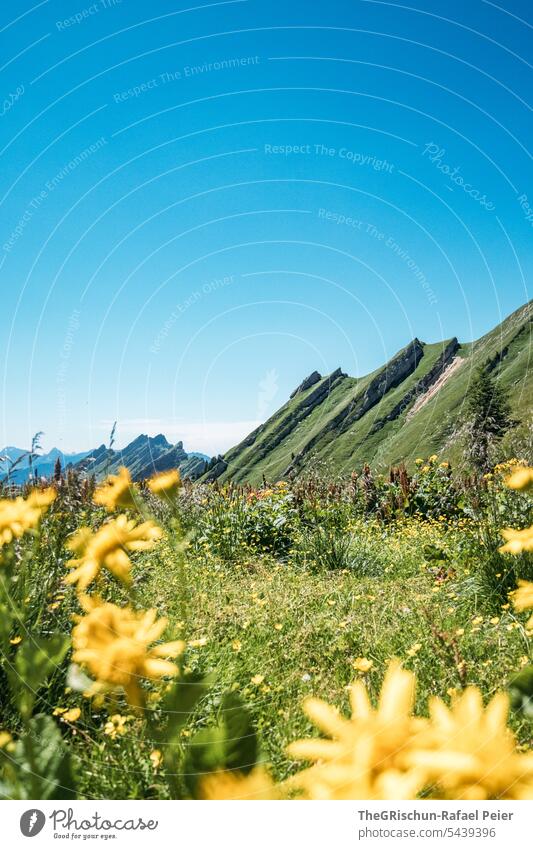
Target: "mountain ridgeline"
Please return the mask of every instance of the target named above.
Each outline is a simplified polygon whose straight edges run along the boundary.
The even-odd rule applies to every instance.
[[[178,468],[182,477],[197,478],[205,468],[207,457],[201,454],[185,452],[181,440],[175,444],[169,443],[163,434],[152,437],[141,434],[124,448],[120,450],[109,449],[103,444],[90,453],[74,466],[77,471],[86,475],[93,475],[99,480],[107,474],[116,472],[120,466],[127,466],[133,479],[138,481],[148,478],[154,474],[173,468]]]
[[[224,456],[212,460],[201,480],[259,483],[264,477],[270,482],[301,473],[322,461],[332,473],[346,474],[366,463],[379,470],[401,462],[413,463],[415,458],[436,453],[454,459],[458,451],[457,440],[464,414],[464,404],[474,372],[480,366],[486,368],[509,393],[515,419],[522,423],[531,416],[533,404],[533,372],[531,368],[533,302],[528,302],[477,342],[462,344],[455,338],[428,345],[416,338],[381,368],[364,377],[350,377],[339,369],[324,377],[314,370],[294,391],[286,404]]]

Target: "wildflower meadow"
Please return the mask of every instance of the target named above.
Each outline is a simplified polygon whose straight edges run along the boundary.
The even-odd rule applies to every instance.
[[[414,472],[401,467],[377,477],[366,467],[342,481],[319,474],[259,487],[189,483],[175,471],[164,472],[138,485],[125,467],[99,484],[72,471],[16,489],[5,485],[0,502],[0,619],[1,659],[0,792],[5,799],[473,799],[533,799],[533,666],[531,660],[533,593],[532,469],[515,458],[478,477],[456,473],[447,461],[435,456],[417,459]]]

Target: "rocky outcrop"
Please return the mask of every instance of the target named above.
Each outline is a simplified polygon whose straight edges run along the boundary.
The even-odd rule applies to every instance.
[[[172,446],[158,455],[154,453],[150,456],[146,465],[139,465],[135,471],[134,476],[134,480],[144,480],[156,473],[171,470],[169,469],[177,468],[181,470],[183,465],[188,462],[189,456],[184,450],[182,441]]]
[[[326,400],[332,392],[347,375],[339,367],[328,376],[320,379],[318,383],[314,380],[307,388],[315,386],[313,390],[300,399],[298,396],[307,390],[295,391],[292,397],[297,401],[296,405],[286,416],[282,416],[277,424],[272,427],[267,439],[257,444],[253,455],[254,463],[262,460],[288,436],[301,421],[311,414],[314,409]],[[243,449],[254,445],[265,429],[265,425],[261,425],[244,440],[224,456],[225,468],[220,463],[204,475],[203,480],[213,480],[225,472],[228,465],[231,465],[234,456],[238,457]],[[245,458],[240,464],[240,469],[247,466]],[[313,375],[310,375],[300,386],[304,385]]]
[[[310,388],[322,379],[321,374],[317,371],[313,371],[309,376],[302,381],[299,385],[290,395],[291,400],[295,396],[305,391]]]
[[[409,406],[412,402],[424,394],[440,377],[451,362],[460,346],[458,340],[454,337],[445,347],[442,353],[434,365],[403,397],[398,403],[386,416],[375,421],[369,432],[369,436],[384,427],[387,422],[392,421],[399,417]]]
[[[363,391],[354,395],[347,404],[332,418],[328,422],[326,428],[314,435],[294,458],[286,470],[285,475],[291,474],[301,462],[305,456],[321,441],[329,441],[345,431],[377,404],[390,389],[397,386],[414,371],[423,355],[424,346],[416,337],[411,343],[391,360],[384,369],[380,370]]]
[[[203,476],[202,480],[205,482],[213,482],[224,473],[228,469],[228,465],[223,458],[219,458],[213,467]]]

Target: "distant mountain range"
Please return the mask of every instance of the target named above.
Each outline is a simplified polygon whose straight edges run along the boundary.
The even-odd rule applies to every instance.
[[[151,438],[143,433],[121,450],[109,449],[103,444],[92,451],[66,454],[55,448],[46,454],[35,457],[33,461],[33,470],[37,477],[51,477],[58,457],[64,470],[71,467],[84,474],[93,475],[99,480],[109,473],[114,473],[122,465],[127,467],[135,480],[142,480],[157,472],[177,467],[183,477],[196,478],[204,471],[206,462],[210,459],[207,455],[196,452],[186,453],[182,441],[172,444],[161,434]],[[29,460],[26,452],[20,448],[9,446],[0,451],[0,457],[8,458],[8,462],[0,462],[0,481],[5,479],[8,465],[21,458],[10,474],[10,479],[13,483],[20,484],[28,480],[30,473]]]
[[[457,439],[464,404],[474,370],[481,365],[488,369],[509,392],[514,416],[519,423],[530,419],[533,412],[532,324],[533,302],[529,302],[511,315],[487,335],[473,343],[461,343],[455,338],[432,344],[415,339],[381,368],[362,378],[350,377],[339,369],[324,377],[314,370],[294,391],[286,404],[236,446],[212,461],[201,480],[260,483],[263,478],[274,481],[312,469],[317,462],[325,465],[331,473],[347,474],[367,463],[378,470],[403,461],[412,466],[415,459],[436,453],[453,460],[459,457]]]
[[[6,477],[9,465],[15,461],[19,460],[10,475],[11,482],[17,484],[24,483],[29,478],[30,470],[28,452],[17,447],[8,446],[0,450],[0,457],[8,459],[0,462],[0,482]],[[65,454],[56,448],[52,448],[48,453],[35,457],[33,461],[33,469],[35,474],[40,477],[49,477],[53,474],[54,466],[59,456],[62,468],[66,468],[70,465],[75,465],[87,456],[88,452],[70,453]]]

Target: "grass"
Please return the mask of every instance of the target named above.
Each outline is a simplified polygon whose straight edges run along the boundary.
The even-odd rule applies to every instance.
[[[418,706],[424,711],[429,696],[438,695],[447,699],[450,689],[460,689],[466,682],[479,685],[486,697],[501,689],[528,655],[528,642],[523,627],[511,610],[488,607],[471,586],[471,571],[460,567],[453,579],[440,584],[427,569],[418,540],[420,534],[427,540],[427,530],[411,524],[385,539],[386,553],[379,551],[384,573],[379,577],[361,577],[357,570],[311,572],[296,565],[277,563],[269,558],[223,570],[215,563],[193,560],[187,568],[188,585],[194,588],[190,601],[191,637],[207,643],[194,651],[194,663],[215,670],[217,683],[221,689],[236,688],[249,706],[262,738],[265,758],[273,764],[277,778],[286,778],[292,766],[283,752],[289,742],[312,732],[300,708],[303,698],[312,694],[346,708],[346,688],[357,676],[352,663],[358,656],[373,660],[372,670],[363,677],[376,695],[389,659],[399,656],[418,676]],[[169,576],[169,563],[164,556],[145,586],[148,599],[166,611],[171,618],[178,616],[179,586]],[[443,527],[432,532],[434,541],[448,546],[453,531]],[[526,743],[531,733],[530,726],[522,726],[522,740]],[[250,682],[257,674],[265,678],[258,686]]]
[[[417,676],[417,713],[425,715],[429,698],[436,695],[446,700],[469,684],[478,686],[487,701],[531,661],[525,615],[516,615],[507,599],[507,589],[516,586],[516,576],[533,577],[531,560],[498,556],[499,526],[527,521],[527,499],[500,486],[505,470],[484,495],[478,490],[458,508],[448,469],[432,461],[416,480],[418,499],[415,514],[400,513],[386,522],[379,518],[382,501],[389,505],[394,484],[376,481],[377,501],[369,513],[363,509],[351,482],[341,487],[317,481],[260,490],[195,487],[182,492],[180,515],[185,530],[192,530],[182,572],[178,567],[169,514],[154,501],[152,505],[169,534],[155,549],[135,556],[133,596],[145,608],[153,607],[170,622],[163,639],[187,639],[184,674],[211,673],[211,685],[179,733],[184,749],[197,732],[214,727],[225,693],[238,694],[247,707],[260,741],[260,760],[269,764],[276,780],[284,780],[298,768],[285,752],[290,741],[317,734],[301,710],[306,696],[318,696],[347,712],[349,685],[357,678],[364,680],[373,698],[377,697],[388,662],[396,657]],[[72,753],[80,798],[168,798],[174,793],[161,767],[154,763],[155,737],[119,694],[101,701],[80,697],[61,667],[40,691],[36,710],[53,717]],[[20,633],[24,642],[34,633],[69,632],[72,614],[80,612],[74,591],[64,586],[66,534],[82,523],[98,527],[105,514],[90,504],[90,490],[83,497],[64,491],[43,525],[39,542],[26,562],[30,618]],[[522,746],[531,746],[533,724],[521,714],[512,714],[511,723]],[[3,728],[17,735],[17,716],[5,697],[0,707]],[[113,601],[124,605],[128,593],[109,580],[98,588]],[[81,707],[80,720],[69,722],[59,710]],[[149,704],[158,709],[160,693],[152,685],[147,691]],[[113,733],[112,716],[124,717],[123,733]],[[360,657],[372,662],[364,674],[357,668]],[[424,497],[428,515],[421,515]]]

